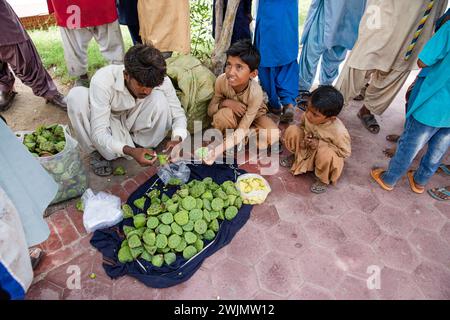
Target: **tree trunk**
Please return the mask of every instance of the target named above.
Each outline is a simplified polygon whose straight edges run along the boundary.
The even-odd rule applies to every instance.
[[[223,26],[223,16],[224,0],[216,0],[215,7],[215,36],[214,36],[216,44],[219,41],[221,34]]]
[[[218,39],[217,36],[219,32],[218,17],[224,11],[218,11],[217,8],[221,4],[217,4],[219,1],[223,6],[223,1],[219,0],[216,3],[216,33],[215,48],[212,57],[213,71],[216,76],[220,75],[223,71],[224,66],[226,61],[226,56],[225,51],[229,48],[231,41],[235,19],[240,0],[228,0],[228,3],[224,20],[220,30],[220,35]]]

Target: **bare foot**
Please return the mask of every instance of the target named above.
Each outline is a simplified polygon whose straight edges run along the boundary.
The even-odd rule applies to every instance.
[[[383,154],[384,153],[386,157],[391,158],[393,157],[396,151],[396,147],[391,147],[393,148],[387,148],[383,150]]]
[[[386,136],[386,140],[394,143],[398,142],[398,141],[400,138],[400,136],[395,134],[391,134]]]

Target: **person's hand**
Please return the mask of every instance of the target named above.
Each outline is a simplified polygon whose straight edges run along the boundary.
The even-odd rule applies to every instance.
[[[202,159],[205,164],[210,165],[214,164],[214,163],[218,156],[222,154],[223,152],[223,146],[221,143],[220,145],[213,149],[210,149],[207,157]]]
[[[127,146],[123,147],[123,152],[127,155],[131,156],[134,159],[142,166],[150,166],[154,164],[157,159],[156,152],[153,150],[148,149],[144,148],[134,148]]]
[[[229,99],[227,99],[222,102],[222,106],[231,109],[236,116],[241,117],[246,113],[246,106],[241,103],[240,102]]]
[[[319,142],[319,140],[316,136],[315,138],[312,133],[308,133],[305,138],[305,146],[310,149],[312,150],[316,150],[318,146]]]
[[[177,137],[175,140],[171,140],[166,143],[165,148],[162,152],[167,154],[168,153],[172,151],[172,149],[179,145],[182,141],[181,138]]]

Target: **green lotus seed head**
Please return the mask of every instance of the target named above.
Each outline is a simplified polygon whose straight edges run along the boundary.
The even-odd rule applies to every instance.
[[[150,255],[154,255],[156,253],[157,249],[157,247],[155,246],[151,246],[144,243],[144,245],[143,245],[145,249]]]
[[[199,209],[192,209],[189,213],[189,218],[190,220],[195,222],[196,221],[203,218],[203,211]]]
[[[176,254],[172,252],[171,252],[164,254],[164,260],[167,265],[170,265],[176,261]]]
[[[190,220],[188,220],[190,221],[186,224],[182,226],[182,229],[185,231],[192,231],[194,228],[194,222]]]
[[[124,167],[123,166],[119,166],[115,168],[113,172],[113,175],[118,176],[127,174],[126,173],[126,171]]]
[[[197,237],[194,233],[190,232],[186,232],[184,235],[184,238],[187,244],[191,244],[195,243],[196,239],[197,241]]]
[[[238,211],[237,207],[231,206],[225,210],[225,218],[228,220],[232,220],[237,215]]]
[[[208,199],[203,199],[203,208],[210,211],[212,210],[211,205],[211,201]]]
[[[146,215],[144,214],[139,214],[133,217],[133,223],[136,228],[140,228],[146,226]]]
[[[205,209],[203,211],[203,218],[206,222],[210,222],[211,220],[211,216],[209,211]]]
[[[202,194],[201,198],[204,199],[206,199],[210,201],[213,200],[214,197],[212,192],[211,190],[207,190]]]
[[[133,211],[131,207],[127,204],[123,204],[122,206],[122,210],[123,216],[124,219],[133,217]]]
[[[210,177],[207,177],[203,179],[202,182],[209,186],[213,181],[214,180]]]
[[[204,239],[209,240],[207,241],[213,240],[215,236],[215,232],[213,230],[209,229],[208,229],[203,236],[204,236]]]
[[[150,205],[150,206],[147,210],[147,214],[151,216],[153,216],[157,215],[162,212],[162,207],[161,205],[157,203],[154,203]]]
[[[167,236],[171,234],[172,230],[170,226],[168,225],[167,225],[161,224],[163,225],[158,225],[160,226],[156,229],[157,233],[159,233]]]
[[[182,183],[181,179],[172,177],[172,178],[169,179],[167,183],[169,185],[178,186],[176,185],[181,185]]]
[[[208,228],[208,226],[205,220],[200,219],[200,220],[195,221],[194,226],[194,231],[201,235],[202,234],[204,234]]]
[[[140,257],[142,259],[148,262],[151,262],[152,258],[152,255],[148,252],[145,250],[144,250]]]
[[[224,214],[224,210],[220,210],[219,212],[219,216],[218,219],[223,220],[225,219]]]
[[[190,245],[183,250],[183,257],[187,260],[191,259],[191,258],[197,254],[197,251],[195,247],[196,246]]]
[[[182,207],[186,210],[189,211],[195,208],[196,204],[196,200],[191,196],[188,196],[184,198],[181,203],[182,203]]]
[[[175,221],[178,225],[182,226],[186,225],[189,221],[189,214],[188,212],[183,210],[176,213],[174,217]]]
[[[186,242],[182,237],[182,239],[178,247],[176,248],[175,249],[176,252],[184,252],[182,251],[186,248],[187,244]]]
[[[217,183],[213,182],[209,185],[209,189],[213,191],[214,191],[220,188],[220,187]]]
[[[168,211],[174,214],[178,211],[178,205],[177,203],[173,204],[167,205],[167,202],[166,205],[167,211]]]
[[[196,207],[194,208],[199,209],[203,209],[203,200],[199,198],[197,198],[196,201]]]
[[[135,230],[135,228],[131,226],[124,225],[123,228],[124,233],[127,237],[128,235],[131,231]]]
[[[157,249],[157,253],[164,253],[162,254],[170,252],[172,249],[167,246],[167,247],[161,249]]]
[[[166,247],[168,243],[168,240],[166,235],[162,234],[158,234],[156,237],[156,243],[155,243],[157,248],[162,249]]]
[[[211,203],[211,207],[213,211],[218,211],[222,210],[222,209],[224,205],[224,201],[220,198],[214,198]]]
[[[174,203],[178,203],[181,199],[181,198],[176,192],[172,197],[172,199],[171,199]]]
[[[228,195],[228,197],[229,205],[232,206],[234,205],[235,201],[237,198],[237,196],[235,195]]]
[[[133,258],[136,259],[143,253],[144,249],[141,245],[140,247],[134,248],[130,248],[131,253]]]
[[[147,154],[144,154],[144,158],[147,160],[152,160],[153,158],[153,156],[149,154],[145,153]]]
[[[154,189],[152,190],[146,194],[148,198],[158,198],[160,195],[160,190],[158,189]]]
[[[200,239],[196,239],[198,240],[194,243],[195,249],[196,247],[197,252],[199,252],[204,248],[204,244],[203,240]]]
[[[147,229],[144,233],[142,239],[146,245],[154,246],[156,242],[156,235],[151,229]]]
[[[136,199],[133,203],[134,205],[141,210],[144,210],[144,205],[145,207],[146,198],[144,197],[140,197],[142,198]]]
[[[228,195],[221,189],[217,189],[213,194],[214,194],[215,198],[221,198],[222,200],[226,200],[228,199]]]
[[[198,198],[206,191],[206,187],[204,183],[200,182],[195,184],[189,189],[189,191],[190,195],[194,198]]]
[[[219,212],[217,211],[210,211],[210,214],[211,220],[217,219],[219,216]]]
[[[178,190],[177,191],[177,195],[182,198],[187,198],[185,197],[189,196],[189,190],[187,189],[180,189]]]
[[[234,204],[238,209],[240,209],[242,205],[243,201],[242,203],[242,198],[239,196],[238,196],[235,201]]]
[[[164,261],[164,256],[162,254],[158,254],[153,256],[151,262],[153,266],[157,267],[161,267],[163,265]]]
[[[171,224],[172,234],[176,234],[181,236],[183,233],[183,229],[175,222],[174,222]]]
[[[209,225],[209,229],[210,229],[215,232],[218,232],[219,228],[219,223],[217,219],[213,219]]]
[[[156,197],[154,197],[149,200],[151,200],[151,204],[153,205],[157,205],[161,204],[162,201],[160,201],[162,200]]]
[[[172,234],[168,239],[168,244],[169,248],[174,249],[179,246],[180,243],[182,238],[178,235],[176,234]]]
[[[224,206],[222,207],[226,208],[229,207],[229,202],[228,197],[225,201],[224,199]]]
[[[126,239],[124,240],[123,240],[121,244],[121,248],[125,246],[128,246],[128,240]]]
[[[125,246],[121,248],[118,253],[118,260],[122,263],[132,262],[133,261],[133,257],[131,253],[130,248],[127,246]]]
[[[174,220],[172,213],[168,212],[164,213],[161,217],[161,221],[162,223],[167,225],[171,224]]]
[[[151,229],[156,229],[159,224],[159,219],[156,217],[152,216],[148,218],[147,223],[147,227]]]
[[[128,244],[130,248],[136,248],[142,246],[141,240],[140,239],[138,235],[133,235],[128,238]]]

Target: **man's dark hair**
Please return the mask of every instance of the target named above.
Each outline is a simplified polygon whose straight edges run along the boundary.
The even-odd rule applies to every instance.
[[[310,100],[312,107],[327,117],[337,116],[341,111],[343,107],[344,103],[344,99],[342,94],[337,89],[332,86],[321,86],[315,90],[311,93]]]
[[[137,44],[129,49],[125,55],[124,60],[125,69],[130,76],[143,86],[152,88],[160,86],[163,82],[166,74],[166,63],[160,51],[154,47],[150,45]]]
[[[261,58],[260,59],[260,54],[256,48],[249,39],[248,39],[238,41],[231,46],[226,52],[227,57],[230,56],[234,57],[238,57],[249,66],[250,70],[252,71],[256,70],[259,66]]]

